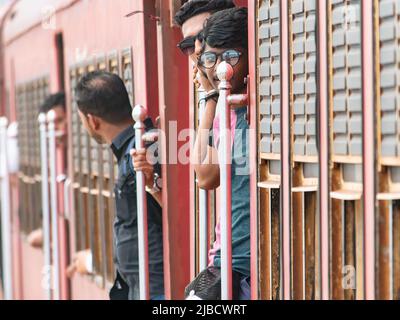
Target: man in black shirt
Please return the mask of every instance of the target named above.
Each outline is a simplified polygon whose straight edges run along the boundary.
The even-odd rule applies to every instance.
[[[131,117],[132,110],[126,88],[123,82],[117,75],[102,71],[96,71],[87,74],[80,80],[76,88],[76,100],[80,117],[83,125],[91,137],[101,144],[109,144],[118,162],[118,179],[115,186],[116,210],[116,216],[114,224],[114,260],[117,272],[115,283],[110,292],[110,300],[139,300],[138,230],[137,223],[136,181],[130,152],[135,146],[135,132],[133,128],[134,123]],[[148,225],[149,275],[151,299],[162,299],[164,294],[163,275],[163,248],[161,207],[154,197],[147,193]],[[152,129],[151,119],[145,121],[147,129]]]

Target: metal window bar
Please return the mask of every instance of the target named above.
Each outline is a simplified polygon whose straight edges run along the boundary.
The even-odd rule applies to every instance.
[[[208,203],[208,195],[209,195],[208,191],[203,189],[199,189],[198,193],[199,223],[199,268],[200,272],[206,269],[208,264]],[[205,91],[200,87],[197,92],[200,103],[198,113],[200,120],[203,116],[206,106],[205,100],[200,100],[205,97]]]
[[[0,163],[1,195],[1,207],[2,247],[3,263],[2,267],[3,271],[4,297],[7,300],[13,300],[13,286],[12,281],[13,277],[12,266],[12,249],[11,226],[10,190],[7,153],[7,128],[8,122],[6,118],[0,118]]]
[[[52,262],[53,280],[54,300],[60,300],[60,265],[59,242],[58,225],[59,220],[58,213],[57,182],[57,176],[56,167],[57,163],[56,154],[56,137],[55,122],[56,115],[54,110],[52,110],[47,113],[48,129],[49,154],[50,188],[50,198],[51,220],[52,253]]]
[[[227,62],[223,62],[218,66],[217,73],[218,77],[221,82],[219,86],[219,98],[217,107],[217,111],[219,115],[220,123],[220,144],[218,150],[220,170],[220,212],[221,240],[221,300],[232,300],[232,241],[231,234],[232,230],[231,217],[231,129],[230,108],[228,100],[231,88],[230,81],[233,76],[233,69]]]
[[[148,252],[148,233],[147,210],[147,197],[145,187],[145,177],[143,172],[136,172],[137,192],[137,212],[138,234],[139,274],[139,278],[140,300],[150,300],[149,279]],[[135,122],[134,126],[135,132],[135,146],[136,150],[144,148],[144,144],[142,139],[145,129],[144,121],[147,117],[147,110],[143,107],[138,105],[133,108],[132,117]]]
[[[51,272],[51,256],[50,233],[50,215],[48,203],[49,203],[49,187],[48,154],[46,114],[41,113],[38,118],[40,134],[40,143],[41,165],[41,173],[42,195],[42,224],[44,240],[44,269],[47,273]],[[50,300],[51,298],[51,287],[49,284],[45,289],[47,299]],[[51,273],[49,278],[47,279],[51,279]]]

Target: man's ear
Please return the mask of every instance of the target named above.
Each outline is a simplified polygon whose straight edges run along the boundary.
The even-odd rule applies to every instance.
[[[88,123],[91,128],[96,131],[99,129],[101,122],[99,118],[93,115],[89,114],[87,116]]]

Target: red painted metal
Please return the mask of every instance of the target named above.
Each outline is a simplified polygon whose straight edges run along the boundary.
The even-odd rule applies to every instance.
[[[234,0],[234,4],[235,2],[236,6],[243,7],[247,7],[248,5],[248,0]],[[249,2],[253,2],[254,4],[254,0],[250,0]]]
[[[64,184],[59,182],[57,185],[58,209],[59,217],[58,221],[59,245],[60,269],[59,271],[60,277],[60,299],[67,300],[70,298],[69,293],[69,288],[70,284],[66,274],[66,270],[69,263],[69,256],[68,252],[69,248],[67,230],[67,222],[63,215],[64,213],[64,201],[68,201],[68,199],[64,199]],[[52,72],[54,75],[54,81],[51,82],[51,86],[54,88],[54,92],[58,92],[63,90],[64,84],[60,82],[60,70],[65,66],[60,66],[58,58],[59,54],[56,41],[57,34],[62,32],[61,30],[57,30],[53,35],[53,55],[52,59],[54,62]],[[63,147],[57,146],[57,153],[56,157],[57,161],[57,166],[56,171],[58,177],[66,174],[66,167],[65,154],[67,150]]]
[[[320,165],[319,182],[320,230],[320,242],[321,248],[320,252],[321,292],[321,300],[329,300],[329,210],[329,166],[328,162],[329,150],[328,103],[327,60],[327,25],[326,23],[327,9],[325,0],[318,0],[318,52],[319,56],[318,71],[318,82],[319,104],[319,126],[320,130],[319,135],[319,161]]]
[[[196,209],[196,190],[195,175],[194,166],[191,161],[190,168],[189,176],[190,182],[189,186],[190,204],[190,212],[189,210],[190,218],[190,279],[194,279],[196,275],[196,217],[195,213]],[[189,103],[189,120],[190,126],[188,127],[192,130],[196,129],[195,128],[195,123],[196,117],[195,115],[197,106],[195,104],[195,89],[192,81],[188,81]],[[193,79],[193,62],[189,59],[188,65],[189,75],[189,79]],[[192,137],[192,141],[194,141],[194,137]]]
[[[171,28],[170,7],[170,2],[158,0],[158,5],[161,21],[158,25],[159,91],[161,127],[166,136],[162,138],[163,162],[162,170],[163,178],[163,223],[164,251],[164,282],[167,299],[182,299],[185,286],[189,283],[190,279],[190,238],[190,228],[189,179],[189,165],[175,164],[174,158],[177,151],[172,147],[176,140],[176,136],[169,136],[176,130],[169,126],[177,124],[177,134],[181,130],[189,128],[189,95],[188,90],[181,90],[181,86],[186,89],[188,82],[188,67],[187,58],[176,49],[176,45],[181,38],[180,28]],[[179,140],[176,145],[178,149],[185,143]]]
[[[362,58],[363,108],[363,171],[364,193],[363,197],[364,211],[364,245],[365,267],[365,298],[372,301],[375,297],[375,183],[374,179],[375,171],[375,157],[374,116],[374,46],[373,42],[374,36],[373,24],[374,5],[374,1],[362,1]]]

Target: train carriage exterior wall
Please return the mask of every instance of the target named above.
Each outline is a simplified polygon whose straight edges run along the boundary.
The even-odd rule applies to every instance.
[[[400,299],[400,194],[399,27],[400,3],[395,0],[243,0],[236,3],[249,9],[249,70],[248,87],[251,163],[251,271],[252,299],[348,299]],[[97,146],[84,131],[79,122],[73,90],[80,76],[92,70],[106,70],[119,74],[126,84],[132,103],[146,106],[153,120],[160,115],[160,127],[170,133],[169,121],[176,121],[178,130],[197,127],[200,113],[198,101],[200,95],[193,86],[190,64],[175,48],[181,33],[170,18],[184,1],[71,0],[41,1],[36,6],[27,0],[19,0],[9,5],[2,14],[1,112],[9,121],[18,123],[19,171],[10,175],[12,213],[13,279],[13,299],[46,299],[43,287],[43,251],[29,246],[26,237],[32,231],[40,227],[42,214],[39,128],[37,120],[38,108],[48,93],[65,90],[67,98],[68,122],[68,147],[65,154],[58,149],[58,174],[66,177],[58,187],[60,254],[60,287],[62,299],[107,299],[114,273],[112,257],[112,221],[115,214],[112,189],[116,174],[115,162],[107,146]],[[192,166],[179,164],[163,165],[163,216],[166,299],[182,298],[185,285],[201,271],[203,247],[209,248],[215,238],[214,228],[218,214],[219,191],[203,192],[198,188]],[[89,248],[93,255],[93,275],[66,278],[66,268],[75,252]],[[200,216],[206,214],[207,235],[202,234]],[[54,11],[50,19],[43,19],[40,8]],[[169,140],[163,142],[163,150],[170,150]],[[171,154],[163,154],[163,159],[170,160]]]

